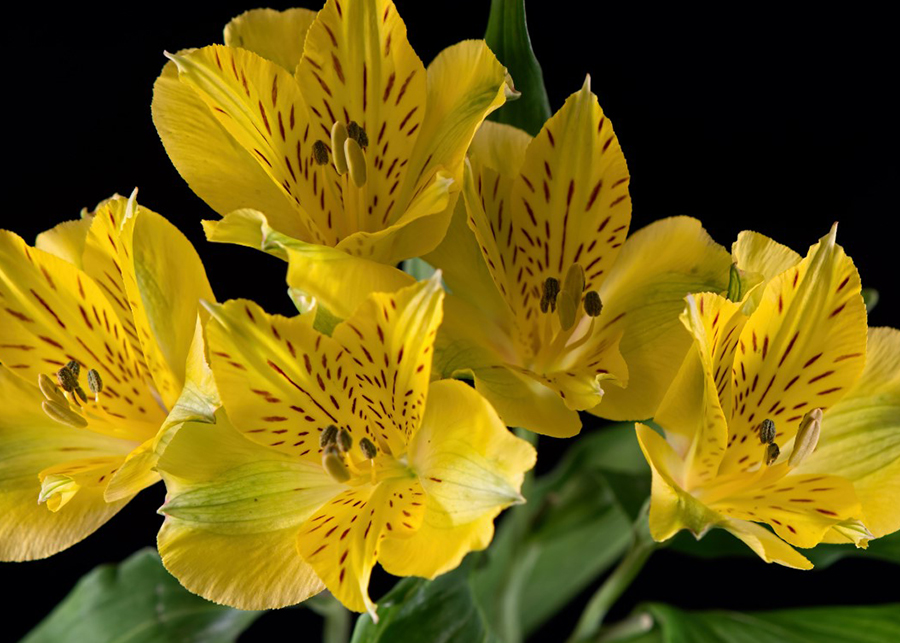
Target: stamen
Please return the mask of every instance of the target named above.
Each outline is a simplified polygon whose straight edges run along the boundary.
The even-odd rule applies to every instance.
[[[815,450],[820,436],[823,413],[822,408],[815,408],[804,415],[799,428],[791,455],[789,459],[789,466],[794,467],[799,466],[804,459]]]
[[[75,394],[81,399],[83,403],[87,403],[87,395],[83,389],[80,385],[76,384],[74,391]]]
[[[76,379],[79,377],[80,369],[80,365],[76,360],[71,360],[66,364],[66,368],[72,372]]]
[[[350,175],[354,183],[358,187],[365,185],[367,179],[366,160],[361,148],[357,141],[352,138],[348,138],[344,144],[344,150],[348,165]]]
[[[76,375],[67,367],[62,367],[57,372],[57,379],[61,388],[67,392],[73,392],[78,385]]]
[[[348,137],[348,130],[340,121],[334,123],[331,132],[331,147],[333,151],[333,160],[336,171],[343,176],[348,170],[347,160],[344,151],[344,144]]]
[[[330,445],[324,450],[322,461],[323,467],[332,479],[340,483],[345,482],[351,478],[350,473],[336,445]]]
[[[335,425],[329,425],[323,432],[320,437],[320,447],[325,448],[331,444],[335,442],[337,436],[338,430]]]
[[[770,419],[765,419],[760,426],[759,433],[760,441],[765,444],[773,443],[776,433],[776,427],[774,421]]]
[[[602,310],[602,302],[598,293],[592,290],[586,293],[583,302],[585,312],[588,316],[593,317],[599,316]]]
[[[765,464],[768,466],[772,465],[780,456],[780,450],[777,444],[773,442],[768,444],[765,457]]]
[[[328,151],[327,146],[322,140],[317,140],[313,145],[313,158],[316,164],[320,166],[325,166],[328,162]]]
[[[103,388],[102,380],[98,372],[94,369],[90,369],[87,374],[87,378],[89,389],[94,395],[95,402],[98,401],[99,395]]]
[[[80,415],[68,408],[68,404],[64,406],[54,401],[46,400],[42,404],[42,408],[46,415],[58,423],[75,428],[83,428],[88,426],[88,422]]]
[[[728,299],[733,302],[738,302],[741,300],[742,292],[742,287],[740,277],[740,272],[735,262],[731,266],[729,276],[729,282],[727,296]]]
[[[347,125],[347,136],[348,136],[358,143],[361,148],[366,149],[369,145],[369,137],[365,130],[355,121],[351,121]]]
[[[560,287],[559,281],[556,278],[548,277],[543,284],[543,289],[540,307],[542,312],[555,311],[557,297],[559,293]]]
[[[49,401],[54,402],[62,406],[67,406],[68,402],[64,395],[50,377],[45,374],[40,374],[38,380],[38,384],[41,391],[45,398]]]
[[[567,271],[562,290],[557,299],[557,305],[559,312],[560,323],[563,331],[568,331],[574,326],[585,285],[584,269],[578,264],[572,264]]]
[[[360,441],[359,446],[363,454],[366,459],[372,459],[376,457],[377,453],[377,448],[373,442],[368,438],[363,437]]]
[[[352,447],[353,439],[349,431],[343,428],[337,433],[336,442],[337,446],[342,453],[347,453],[350,449]]]

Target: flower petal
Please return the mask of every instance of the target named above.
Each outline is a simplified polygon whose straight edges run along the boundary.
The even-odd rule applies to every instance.
[[[226,26],[224,32],[224,42],[226,46],[247,49],[281,66],[289,72],[294,72],[303,54],[303,48],[307,33],[316,16],[316,12],[300,8],[293,8],[282,11],[270,9],[255,9],[247,11],[233,19]]]
[[[221,411],[215,424],[188,423],[181,427],[160,458],[159,465],[168,489],[167,503],[159,510],[167,517],[158,537],[158,546],[164,565],[186,587],[210,600],[242,609],[262,609],[282,607],[302,601],[324,589],[321,581],[297,553],[295,542],[300,525],[322,505],[339,492],[340,488],[317,466],[247,440],[230,423]]]
[[[755,523],[743,520],[729,520],[721,526],[745,543],[766,562],[779,564],[798,569],[809,569],[813,567],[812,563],[781,539],[762,526]]]
[[[733,383],[734,411],[729,423],[731,445],[722,463],[722,473],[728,473],[751,465],[762,458],[764,447],[756,434],[759,424],[766,418],[774,419],[777,427],[776,441],[782,445],[794,436],[804,413],[816,408],[826,409],[840,400],[861,373],[864,365],[866,334],[866,311],[860,292],[860,279],[853,262],[835,242],[836,227],[811,249],[805,259],[768,283],[759,306],[744,326],[734,360]]]
[[[865,370],[849,394],[825,413],[818,449],[804,461],[796,471],[804,473],[827,473],[850,479],[862,504],[865,525],[877,538],[900,529],[900,507],[896,501],[900,494],[900,331],[890,328],[869,328]]]
[[[690,347],[691,338],[677,319],[684,307],[684,297],[691,292],[721,292],[727,288],[729,263],[728,253],[710,238],[698,220],[687,217],[671,217],[653,223],[629,236],[599,292],[604,307],[601,319],[615,320],[623,334],[619,348],[628,367],[629,381],[634,383],[629,387],[606,386],[603,400],[591,413],[614,420],[637,420],[653,417]]]
[[[750,231],[742,231],[732,246],[732,258],[742,272],[742,299],[747,302],[745,313],[749,313],[757,307],[767,283],[774,278],[800,262],[802,257],[791,249],[761,234]]]
[[[81,219],[63,222],[48,230],[39,234],[36,239],[35,247],[67,261],[82,269],[82,256],[84,252],[86,237],[93,221],[90,217],[85,216]]]

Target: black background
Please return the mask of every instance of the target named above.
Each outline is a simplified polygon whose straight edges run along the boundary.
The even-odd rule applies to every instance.
[[[839,240],[855,260],[865,285],[880,290],[882,299],[869,324],[898,326],[898,243],[893,231],[898,216],[897,55],[890,50],[889,17],[855,4],[855,13],[792,13],[783,7],[692,9],[684,7],[612,6],[532,1],[528,5],[532,38],[554,111],[590,72],[594,91],[615,127],[631,169],[634,230],[664,215],[697,215],[717,241],[728,247],[741,229],[753,229],[771,236],[802,253],[839,220]],[[167,159],[150,119],[151,86],[165,61],[162,51],[220,42],[223,24],[253,4],[156,2],[139,4],[71,5],[61,10],[30,3],[6,13],[3,77],[6,111],[3,154],[6,166],[0,224],[32,241],[36,234],[117,192],[127,195],[138,185],[140,202],[168,217],[192,240],[204,261],[218,300],[250,296],[271,312],[292,313],[292,305],[285,295],[284,263],[256,251],[205,242],[199,221],[215,214],[188,188]],[[622,615],[640,600],[658,600],[689,608],[761,609],[806,604],[861,604],[889,600],[881,581],[896,576],[897,568],[865,559],[844,560],[828,570],[802,573],[748,559],[704,562],[663,551],[655,556],[612,615]],[[142,493],[94,537],[46,561],[0,565],[0,586],[6,590],[2,638],[17,639],[49,612],[83,574],[99,563],[120,561],[141,546],[153,544],[164,490],[159,485]],[[447,44],[483,35],[489,2],[397,2],[414,48],[426,64]],[[284,610],[264,616],[241,640],[264,640],[281,632],[296,640],[317,640],[318,620],[305,610]],[[586,596],[541,632],[551,641],[573,625]],[[542,439],[539,472],[551,468],[566,444]],[[377,598],[391,583],[379,577],[372,592]]]

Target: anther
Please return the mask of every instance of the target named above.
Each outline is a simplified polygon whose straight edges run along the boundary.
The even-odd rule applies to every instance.
[[[348,166],[350,176],[356,186],[361,187],[365,184],[367,179],[366,160],[361,148],[357,141],[352,138],[348,138],[344,144],[344,150]]]
[[[767,466],[771,465],[777,460],[780,455],[780,450],[777,444],[773,442],[768,444],[766,451],[765,462]]]
[[[557,298],[560,288],[559,282],[556,278],[548,277],[543,284],[543,289],[540,307],[542,312],[555,311]]]
[[[794,467],[799,466],[804,459],[815,450],[820,436],[823,414],[822,408],[815,408],[805,414],[801,421],[789,461],[789,466]]]
[[[348,137],[348,129],[339,121],[334,123],[331,132],[331,148],[333,151],[333,160],[336,171],[342,175],[348,172],[347,160],[344,151],[344,144]]]
[[[774,421],[770,419],[765,419],[761,424],[759,430],[759,437],[761,442],[765,444],[773,443],[776,433],[776,427]]]
[[[352,447],[353,439],[349,431],[343,428],[338,431],[336,438],[336,445],[342,453],[347,453],[350,449]]]
[[[377,448],[373,442],[368,438],[363,437],[360,441],[359,446],[363,454],[366,459],[372,459],[376,457],[377,453]]]
[[[323,467],[332,479],[340,483],[345,482],[350,479],[350,474],[337,447],[332,444],[327,447],[323,454],[322,461]]]
[[[313,158],[316,164],[320,166],[325,166],[328,162],[328,149],[325,143],[318,139],[313,145]]]
[[[733,302],[738,302],[741,300],[742,292],[742,287],[740,277],[740,272],[735,262],[731,266],[729,274],[729,282],[727,296],[728,299]]]
[[[602,310],[602,303],[599,294],[595,291],[592,290],[587,292],[584,297],[584,301],[583,303],[585,312],[588,316],[593,317],[599,316]]]
[[[58,423],[75,428],[83,428],[88,425],[87,421],[80,415],[69,409],[68,405],[64,406],[54,401],[46,400],[42,404],[42,408],[46,415]]]
[[[337,435],[338,431],[337,427],[333,425],[328,425],[322,433],[320,437],[320,447],[324,448],[331,444],[335,442]]]
[[[89,389],[94,395],[96,402],[103,387],[102,380],[97,370],[94,369],[90,369],[87,374],[87,380]]]
[[[45,374],[40,374],[38,380],[38,384],[41,391],[45,398],[49,401],[54,402],[62,406],[67,406],[68,403],[64,395],[50,377]]]
[[[364,129],[359,124],[352,120],[347,126],[348,136],[357,142],[362,149],[366,149],[369,143],[367,135]]]
[[[83,389],[80,385],[76,384],[74,391],[75,394],[81,399],[83,403],[87,403],[87,395]]]
[[[66,368],[70,370],[76,379],[79,377],[80,371],[80,364],[75,360],[71,360],[66,364]]]
[[[68,367],[62,367],[57,372],[57,380],[62,389],[67,392],[73,392],[77,385],[77,378]]]

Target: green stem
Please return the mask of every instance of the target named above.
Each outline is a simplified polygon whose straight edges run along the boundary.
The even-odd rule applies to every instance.
[[[567,643],[579,643],[595,636],[608,612],[635,578],[658,545],[647,533],[647,512],[645,508],[638,517],[636,522],[633,542],[628,552],[615,569],[588,602],[572,634]]]
[[[345,607],[335,600],[335,604],[328,609],[323,615],[324,619],[323,643],[346,643],[350,640],[351,624],[351,616],[349,611]]]

